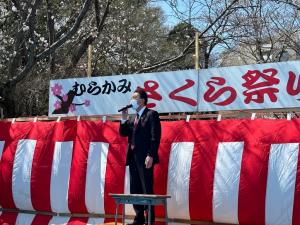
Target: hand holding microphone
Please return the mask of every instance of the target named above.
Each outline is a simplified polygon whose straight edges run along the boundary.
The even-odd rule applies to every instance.
[[[131,108],[132,106],[132,104],[128,104],[130,105],[127,105],[124,107],[118,110],[118,112],[122,112],[122,120],[127,120],[128,116],[128,108]]]
[[[130,102],[131,103],[122,108],[118,110],[118,112],[122,112],[122,119],[127,119],[128,117],[128,108],[134,108],[132,109],[137,110],[139,106],[138,100],[136,99],[131,99]]]
[[[130,105],[127,105],[124,107],[118,110],[118,112],[122,112],[121,111],[123,112],[124,110],[128,110],[128,108],[132,108],[132,104],[128,104]]]

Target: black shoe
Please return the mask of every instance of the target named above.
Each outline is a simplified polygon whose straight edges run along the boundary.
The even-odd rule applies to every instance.
[[[153,219],[151,218],[151,224],[149,225],[154,225],[155,223],[154,219],[155,221],[154,217]],[[144,225],[148,225],[148,217],[147,217],[144,223]]]
[[[129,223],[126,225],[143,225],[145,223],[141,222],[133,221],[133,223]]]
[[[154,225],[154,222],[152,220],[150,225]],[[144,225],[148,225],[148,221],[144,223]]]

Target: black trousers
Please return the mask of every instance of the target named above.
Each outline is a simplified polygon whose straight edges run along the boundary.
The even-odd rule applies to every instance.
[[[136,160],[134,160],[129,164],[130,176],[130,193],[133,194],[153,194],[153,165],[150,169],[146,169],[144,164],[140,165],[141,164],[136,163]],[[149,206],[139,205],[135,205],[134,203],[133,207],[135,211],[136,215],[134,221],[139,224],[143,224],[145,221],[144,212],[148,207]],[[155,215],[154,210],[154,206],[151,206],[151,221],[154,225]],[[146,217],[146,221],[147,223],[147,219]],[[142,180],[143,178],[144,182]]]

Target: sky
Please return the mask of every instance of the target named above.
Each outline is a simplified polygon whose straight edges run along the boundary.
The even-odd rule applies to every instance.
[[[165,18],[166,19],[165,24],[169,26],[174,26],[180,21],[177,19],[173,16],[172,17],[173,13],[173,12],[169,5],[164,1],[162,0],[163,1],[156,0],[158,1],[153,1],[151,4],[151,6],[157,6],[161,7],[164,12]]]

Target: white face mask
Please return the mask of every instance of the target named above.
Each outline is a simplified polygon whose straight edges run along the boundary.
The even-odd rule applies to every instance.
[[[131,104],[133,109],[136,110],[139,106],[138,101],[136,99],[132,99],[130,102],[130,104]]]

